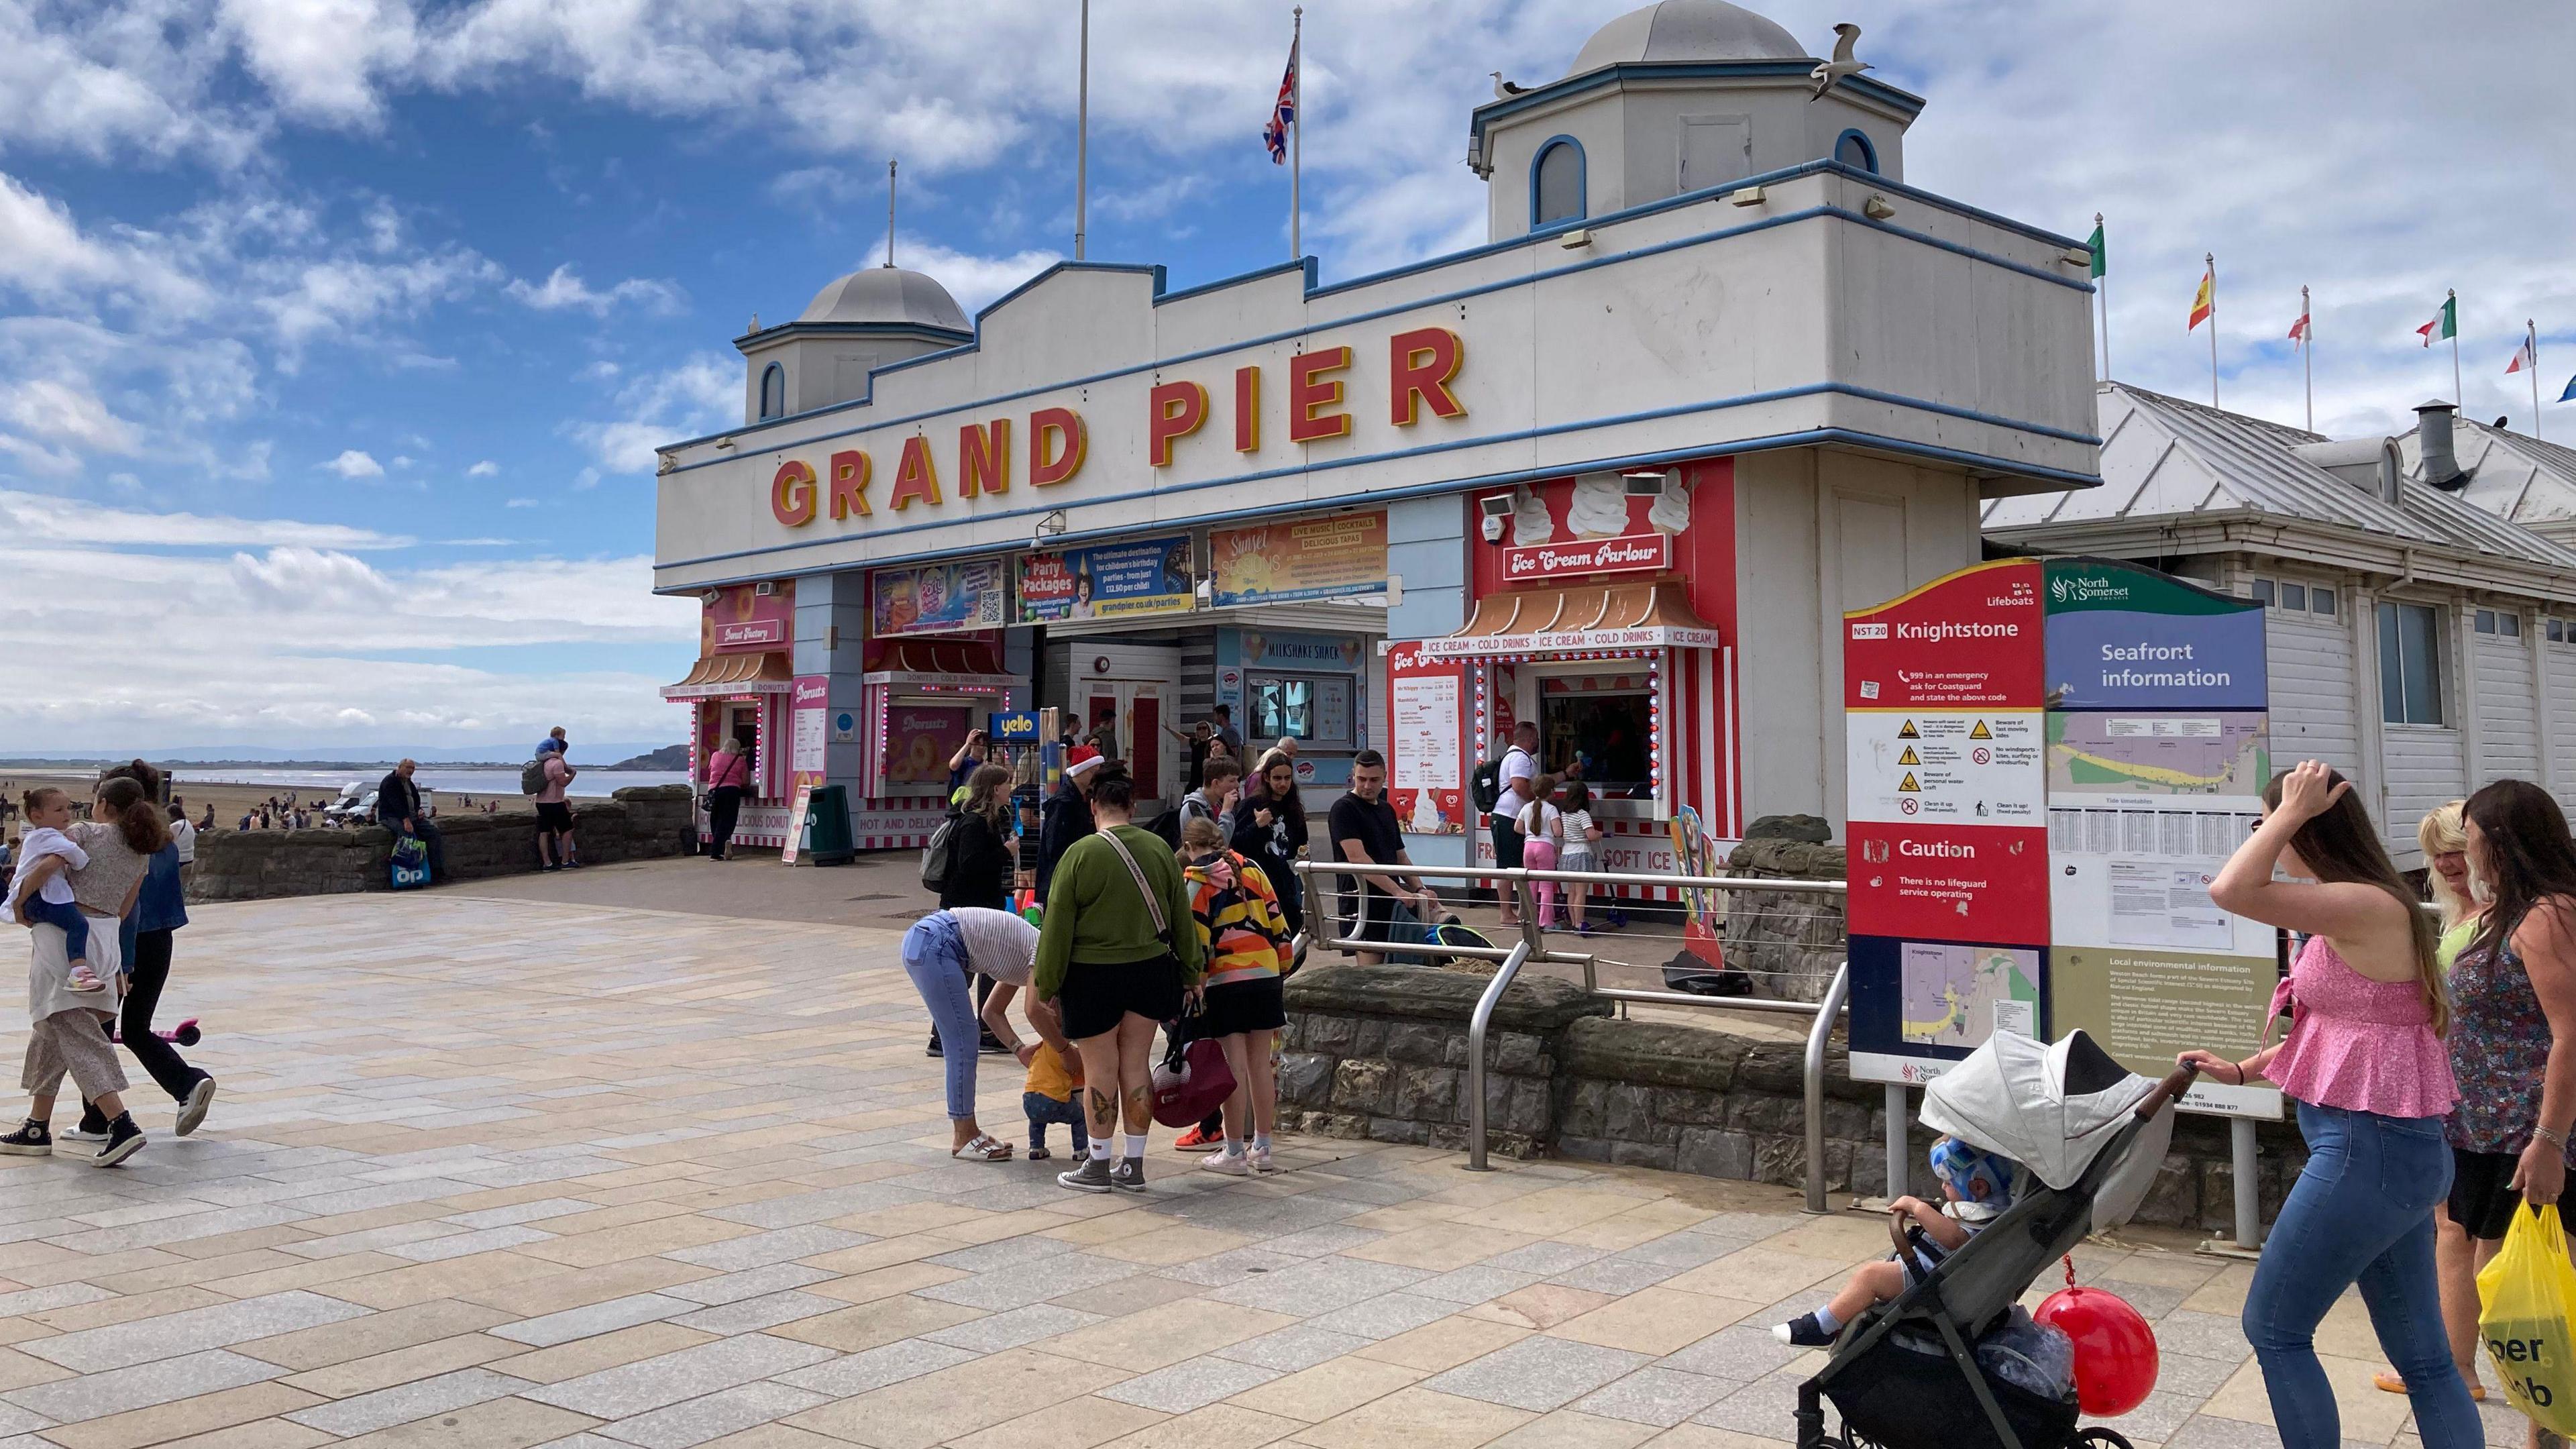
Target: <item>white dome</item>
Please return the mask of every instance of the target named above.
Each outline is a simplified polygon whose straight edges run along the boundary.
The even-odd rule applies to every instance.
[[[1615,63],[1655,62],[1810,60],[1807,49],[1777,22],[1724,0],[1662,0],[1614,19],[1594,33],[1581,50],[1568,74],[1580,74]]]
[[[860,269],[833,281],[818,292],[798,320],[807,323],[874,323],[969,331],[971,325],[960,307],[938,281],[920,272],[883,266]]]

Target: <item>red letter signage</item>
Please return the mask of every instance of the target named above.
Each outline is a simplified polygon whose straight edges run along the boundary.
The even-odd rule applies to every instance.
[[[871,480],[872,465],[869,455],[862,451],[846,450],[833,453],[828,460],[829,473],[830,515],[837,522],[852,516],[867,517],[873,514],[865,494]]]
[[[1087,429],[1080,415],[1071,408],[1056,407],[1036,410],[1029,417],[1030,479],[1032,486],[1045,487],[1068,482],[1081,469],[1087,449]]]
[[[1337,378],[1327,381],[1318,380],[1322,374],[1343,370],[1350,366],[1352,353],[1348,345],[1298,354],[1289,362],[1289,441],[1299,443],[1347,435],[1351,425],[1350,414],[1336,410],[1343,399],[1343,382]]]
[[[809,464],[791,459],[780,466],[773,477],[771,502],[774,516],[780,524],[792,528],[810,523],[816,515],[815,475]]]
[[[1206,389],[1194,380],[1155,385],[1149,392],[1149,465],[1156,467],[1166,467],[1171,461],[1174,442],[1195,432],[1204,422],[1208,409]]]
[[[969,423],[960,429],[960,497],[1005,493],[1009,488],[1011,421],[1006,417],[994,419],[986,428]]]
[[[1464,416],[1465,410],[1448,388],[1463,362],[1463,343],[1455,333],[1443,328],[1426,328],[1397,334],[1390,339],[1390,421],[1397,426],[1411,426],[1417,419],[1417,403],[1427,403],[1433,415],[1446,418]]]
[[[1234,445],[1236,451],[1244,453],[1257,452],[1260,446],[1260,368],[1256,365],[1237,368],[1234,380]]]
[[[915,498],[920,498],[935,506],[942,502],[934,465],[926,437],[916,434],[907,439],[892,494],[892,508],[899,512],[907,508]]]

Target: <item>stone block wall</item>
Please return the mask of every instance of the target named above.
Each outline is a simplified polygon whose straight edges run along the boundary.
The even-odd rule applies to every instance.
[[[1500,1002],[1489,1033],[1486,1090],[1489,1151],[1525,1159],[1547,1155],[1793,1186],[1806,1182],[1803,1044],[1754,1040],[1711,1026],[1622,1019],[1570,982],[1541,978],[1516,981]],[[1280,1116],[1283,1127],[1323,1135],[1463,1149],[1465,1143],[1467,1022],[1490,977],[1482,971],[1336,964],[1311,966],[1288,983]],[[2184,1117],[2138,1222],[2219,1230],[2233,1223],[2232,1166],[2227,1125],[2216,1118]],[[1884,1091],[1878,1084],[1852,1082],[1842,1046],[1828,1049],[1825,1079],[1825,1182],[1836,1193],[1885,1196]],[[2306,1158],[2296,1130],[2287,1124],[2264,1124],[2257,1138],[2262,1217],[2270,1222]],[[1910,1179],[1899,1191],[1936,1194],[1925,1159],[1934,1135],[1911,1127]]]
[[[1720,936],[1726,965],[1751,975],[1761,995],[1787,1000],[1818,1002],[1846,953],[1847,929],[1843,899],[1834,895],[1750,890],[1725,892],[1726,914]],[[1846,856],[1841,847],[1793,839],[1769,838],[1746,840],[1731,852],[1726,873],[1729,877],[1841,881],[1846,877]]]
[[[358,828],[252,831],[219,830],[200,834],[187,894],[192,901],[221,901],[388,890],[392,833],[380,826]],[[602,864],[679,855],[692,810],[690,791],[682,785],[621,788],[608,801],[575,801],[577,851],[584,861]],[[532,872],[538,868],[532,811],[520,810],[489,816],[470,814],[439,818],[448,878],[463,881]]]
[[[1311,966],[1293,979],[1279,1082],[1282,1126],[1325,1136],[1464,1148],[1469,1106],[1465,1071],[1468,1020],[1491,977],[1475,972],[1335,964]],[[1489,1151],[1501,1156],[1540,1157],[1556,1139],[1557,1044],[1568,1021],[1609,1014],[1609,1003],[1591,1001],[1572,983],[1547,978],[1520,980],[1507,989],[1489,1026],[1486,1101]]]

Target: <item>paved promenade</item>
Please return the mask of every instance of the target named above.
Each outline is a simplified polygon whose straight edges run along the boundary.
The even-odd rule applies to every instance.
[[[153,1144],[123,1170],[95,1171],[70,1155],[0,1164],[0,1449],[311,1449],[343,1439],[380,1449],[930,1449],[1090,1449],[1090,1445],[1753,1449],[1788,1437],[1795,1386],[1814,1358],[1776,1347],[1766,1331],[1885,1247],[1875,1219],[1801,1217],[1783,1190],[1549,1163],[1471,1176],[1451,1154],[1289,1138],[1275,1179],[1220,1179],[1158,1149],[1147,1196],[1079,1197],[1052,1184],[1056,1163],[954,1163],[921,1007],[895,963],[890,931],[439,893],[205,907],[179,939],[172,1003],[204,1019],[223,1094],[199,1135],[171,1138],[166,1104],[137,1113]],[[2189,1255],[2186,1240],[2141,1234],[2136,1244],[2082,1251],[2078,1266],[2158,1319],[2166,1364],[2159,1393],[2118,1427],[2142,1444],[2251,1449],[2277,1442],[2235,1318],[2250,1271]],[[2367,1388],[2377,1357],[2356,1303],[2346,1303],[2324,1334],[2354,1442],[2414,1445],[2402,1400]],[[985,1122],[1024,1142],[1016,1067],[984,1058]],[[2520,1443],[2519,1421],[2491,1408],[2494,1443]],[[0,1020],[0,1051],[24,1044],[16,1009]]]

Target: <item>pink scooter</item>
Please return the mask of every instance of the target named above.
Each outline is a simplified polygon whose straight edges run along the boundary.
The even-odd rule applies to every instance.
[[[202,1035],[197,1017],[184,1019],[173,1029],[156,1029],[154,1034],[162,1040],[182,1046],[195,1046],[201,1041]],[[112,1025],[109,1032],[110,1039],[122,1043],[121,1029]]]

